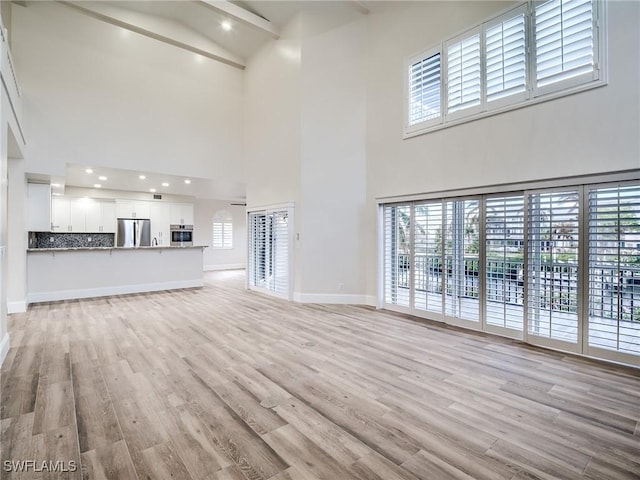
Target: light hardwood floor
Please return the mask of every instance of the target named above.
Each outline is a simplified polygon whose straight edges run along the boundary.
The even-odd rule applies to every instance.
[[[208,273],[204,289],[166,292],[36,305],[25,314],[10,316],[11,349],[2,368],[2,478],[173,479],[371,480],[460,479],[640,479],[640,372],[525,346],[516,342],[438,325],[364,307],[293,304],[243,290],[243,272]],[[81,467],[74,473],[9,474],[5,470],[7,460],[74,461]]]

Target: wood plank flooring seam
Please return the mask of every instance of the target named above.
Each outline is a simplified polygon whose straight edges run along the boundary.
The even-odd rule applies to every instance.
[[[129,460],[133,466],[133,461],[127,442],[126,438],[124,436],[120,422],[120,418],[115,411],[115,417],[122,436],[122,440],[124,443]],[[109,390],[109,387],[105,379],[103,370],[101,365],[99,362],[98,366],[102,379],[105,384],[107,394],[109,398],[109,402],[113,405],[113,399]],[[133,468],[137,479],[139,479],[136,468]],[[78,437],[78,450],[80,450],[79,439]],[[73,374],[73,363],[71,367]],[[80,455],[81,461],[82,465],[82,457]],[[72,385],[73,388],[73,382]]]

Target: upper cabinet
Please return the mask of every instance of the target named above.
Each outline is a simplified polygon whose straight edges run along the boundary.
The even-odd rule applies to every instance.
[[[115,219],[115,203],[112,201],[104,201],[92,199],[80,198],[67,198],[61,197],[52,199],[52,210],[51,231],[56,232],[91,233],[115,233],[116,224]]]
[[[146,201],[128,200],[117,200],[116,203],[117,218],[127,218],[150,219],[150,202]]]
[[[193,204],[182,204],[176,203],[170,205],[170,224],[181,225],[193,225],[194,221],[194,211]]]
[[[92,201],[87,203],[85,211],[85,231],[91,233],[115,233],[116,229],[116,209],[115,202],[111,201]]]
[[[51,231],[56,232],[72,232],[70,204],[70,199],[62,197],[52,199],[51,218]]]
[[[27,231],[35,231],[46,232],[51,230],[51,187],[47,184],[43,184],[27,183]]]

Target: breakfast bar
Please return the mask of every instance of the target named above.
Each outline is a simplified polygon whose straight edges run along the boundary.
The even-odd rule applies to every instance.
[[[203,287],[203,246],[174,247],[166,246],[153,247],[121,248],[114,247],[36,248],[27,250],[27,303],[33,303],[95,297],[197,287]]]

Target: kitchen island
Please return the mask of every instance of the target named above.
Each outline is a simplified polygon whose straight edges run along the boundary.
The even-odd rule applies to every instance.
[[[203,246],[181,247],[158,246],[154,247],[120,248],[114,247],[46,248],[27,249],[27,304],[33,303],[115,295],[175,289],[200,287],[204,286],[203,275]]]

